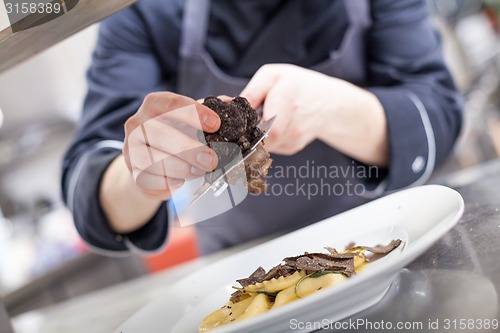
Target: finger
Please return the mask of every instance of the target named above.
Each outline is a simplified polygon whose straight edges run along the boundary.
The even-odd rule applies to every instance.
[[[271,152],[281,155],[287,155],[285,156],[293,155],[304,149],[307,144],[306,143],[298,142],[284,142],[272,148]]]
[[[231,101],[235,97],[231,97],[226,95],[218,95],[217,98],[218,98],[225,102]],[[203,103],[205,100],[205,98],[202,98],[197,100],[198,103]]]
[[[259,107],[263,103],[267,96],[269,92],[277,81],[279,77],[278,65],[264,65],[258,70],[247,85],[243,90],[240,95],[246,98],[254,109]]]
[[[180,184],[176,186],[171,186],[170,190],[169,191],[161,190],[149,190],[141,188],[137,186],[138,189],[145,195],[153,199],[164,201],[168,200],[169,199],[174,195],[177,190],[181,188],[183,184]]]
[[[164,158],[166,153],[177,157],[192,165],[204,170],[209,171],[213,170],[218,162],[216,153],[208,147],[201,143],[196,139],[187,136],[176,129],[165,125],[154,120],[150,120],[141,126],[142,134],[138,139],[144,144],[142,148],[146,147],[156,149],[149,149],[148,152],[152,157],[152,164],[157,162]]]
[[[286,140],[280,140],[279,144],[273,147],[273,152],[284,155],[292,155],[302,150],[313,141],[314,141],[315,137],[309,129],[313,127],[311,120],[307,119],[302,119],[298,121],[294,118],[292,118],[290,123],[283,134],[283,138]]]
[[[218,98],[224,102],[229,102],[233,100],[234,98],[235,97],[230,97],[226,95],[219,95]]]
[[[165,176],[168,178],[187,179],[191,179],[200,177],[205,175],[207,171],[201,169],[196,167],[189,164],[183,160],[175,156],[166,153],[164,158],[146,168],[133,167],[133,176],[135,180],[140,172],[146,172],[155,175],[161,176]]]
[[[127,140],[128,154],[131,166],[136,169],[142,170],[146,170],[156,163],[170,157],[174,156],[184,161],[200,170],[210,171],[214,169],[218,162],[216,153],[212,150],[199,142],[188,137],[174,129],[152,120],[135,129],[129,136]],[[200,172],[194,170],[193,174],[198,175]],[[178,170],[174,172],[182,172]],[[181,176],[177,174],[173,176]]]
[[[218,114],[209,108],[199,103],[172,110],[161,116],[159,120],[163,121],[170,124],[187,124],[194,129],[212,133],[219,129],[221,122]]]
[[[195,104],[175,109],[161,115],[155,117],[156,120],[172,126],[180,130],[185,128],[191,131],[202,130],[206,132],[214,132],[218,130],[220,126],[220,119],[216,112],[201,104],[197,103]]]
[[[130,169],[136,179],[137,173],[141,171],[146,171],[153,174],[182,179],[195,178],[202,176],[207,172],[213,170],[215,165],[218,163],[216,154],[211,150],[204,147],[199,151],[191,151],[180,153],[176,156],[161,151],[153,147],[149,147],[143,144],[137,144],[130,149],[128,155],[131,164]],[[201,162],[198,166],[187,162],[186,160],[191,160],[200,161],[199,154],[209,154],[205,151],[211,151],[209,162]],[[202,166],[207,164],[207,168]],[[202,156],[202,158],[209,158]]]
[[[175,190],[180,188],[184,184],[184,180],[172,178],[162,177],[164,176],[153,175],[146,172],[141,172],[135,181],[136,185],[143,191],[169,194],[172,194]]]
[[[266,140],[266,147],[272,150],[290,138],[286,137],[286,133],[291,123],[292,115],[289,111],[290,107],[290,103],[288,98],[283,98],[283,95],[278,86],[275,91],[274,89],[265,101],[263,109],[263,118],[268,119],[274,116],[277,116]]]
[[[220,118],[214,111],[190,98],[180,95],[165,92],[163,93],[154,93],[147,95],[140,109],[147,109],[146,114],[142,116],[141,124],[153,118],[161,117],[157,119],[169,123],[179,123],[188,124],[193,128],[202,130],[208,132],[216,132],[220,126]]]
[[[125,140],[124,145],[122,150],[122,154],[124,158],[125,163],[129,171],[132,171],[132,167],[130,157],[128,144],[128,140]]]

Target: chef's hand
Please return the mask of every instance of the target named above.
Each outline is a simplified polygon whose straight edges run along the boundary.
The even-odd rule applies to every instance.
[[[217,157],[216,153],[197,139],[197,131],[215,132],[220,127],[220,119],[215,112],[190,98],[167,92],[148,94],[139,110],[125,122],[125,145],[123,151],[126,163],[135,183],[142,192],[152,197],[164,200],[168,199],[174,190],[182,186],[185,180],[202,176],[207,172],[212,171],[217,164]]]
[[[246,97],[255,109],[263,104],[263,115],[265,119],[278,115],[265,143],[268,150],[278,154],[289,155],[297,153],[314,140],[319,139],[342,152],[368,164],[386,166],[388,158],[387,128],[384,110],[378,99],[370,92],[345,81],[293,65],[283,64],[268,64],[258,70],[240,95]]]
[[[126,121],[123,154],[113,161],[106,171],[101,183],[100,194],[101,204],[113,229],[118,232],[129,232],[135,230],[147,222],[157,210],[162,201],[167,200],[187,179],[199,177],[214,169],[218,162],[216,153],[197,139],[199,130],[214,132],[220,127],[220,119],[216,113],[191,98],[167,92],[151,93],[146,97],[138,111]]]

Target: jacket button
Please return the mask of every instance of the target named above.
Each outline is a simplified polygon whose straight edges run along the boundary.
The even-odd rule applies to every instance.
[[[413,171],[415,174],[419,173],[424,169],[426,162],[425,158],[421,156],[417,156],[413,162],[411,167]]]

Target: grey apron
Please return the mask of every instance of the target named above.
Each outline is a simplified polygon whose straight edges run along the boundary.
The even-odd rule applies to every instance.
[[[287,232],[315,222],[366,202],[366,198],[354,193],[355,185],[358,194],[364,181],[359,179],[361,166],[349,158],[319,141],[315,141],[300,152],[292,156],[271,155],[274,161],[268,180],[269,191],[259,196],[249,195],[241,204],[225,213],[197,224],[200,251],[204,254],[267,235]],[[210,0],[186,0],[181,40],[177,89],[179,93],[197,99],[212,95],[238,96],[249,80],[230,76],[220,70],[205,49],[205,40],[207,36]],[[312,67],[313,70],[359,84],[365,82],[364,51],[364,33],[371,23],[369,4],[368,0],[343,0],[349,19],[349,24],[339,48],[332,51],[328,59]]]

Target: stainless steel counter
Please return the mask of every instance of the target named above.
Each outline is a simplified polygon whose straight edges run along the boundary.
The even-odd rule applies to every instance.
[[[460,191],[465,201],[464,215],[457,225],[427,252],[402,271],[381,302],[369,309],[341,322],[332,323],[321,331],[350,332],[385,332],[392,331],[423,332],[499,332],[500,328],[492,329],[494,320],[499,320],[500,262],[500,161],[494,161],[474,169],[454,174],[441,183]],[[207,257],[202,258],[157,275],[145,277],[72,300],[63,304],[22,315],[13,321],[18,332],[53,332],[92,333],[110,332],[137,310],[182,276],[222,257],[241,250],[236,248]]]

